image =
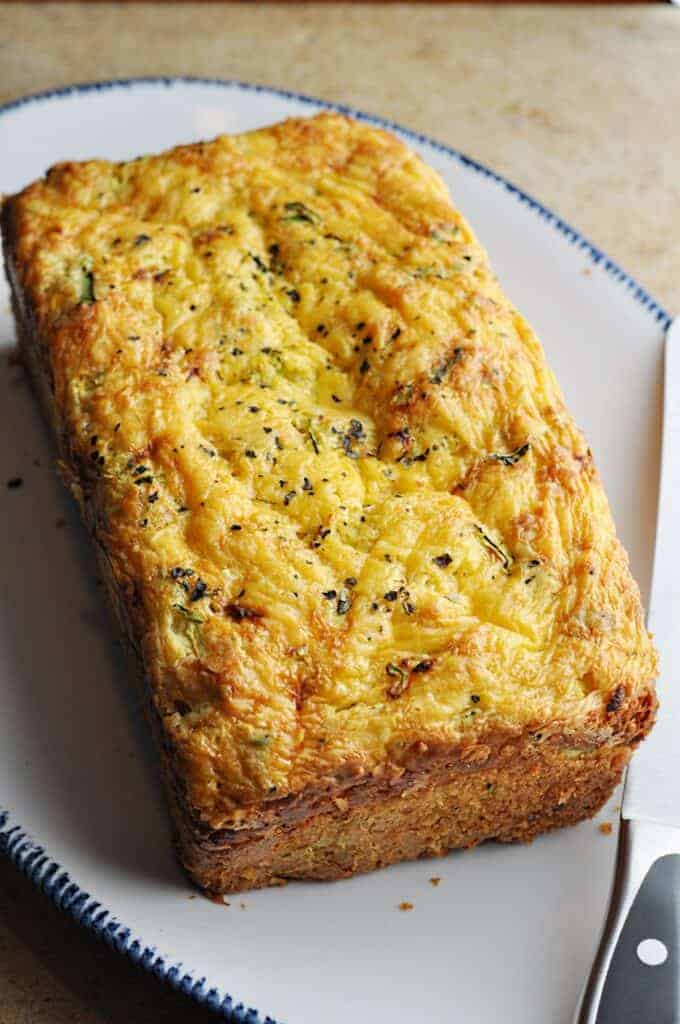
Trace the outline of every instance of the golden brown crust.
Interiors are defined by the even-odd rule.
[[[596,813],[618,783],[631,751],[626,747],[603,747],[569,757],[555,750],[537,755],[535,750],[524,750],[499,768],[462,771],[453,768],[432,773],[420,773],[394,787],[369,786],[360,800],[351,799],[357,790],[330,799],[296,824],[284,822],[230,844],[209,841],[192,831],[183,812],[176,812],[179,855],[193,880],[204,889],[219,894],[276,884],[294,878],[330,880],[386,866],[401,860],[440,855],[452,849],[468,848],[492,839],[503,842],[528,841],[546,831],[576,823]]]
[[[61,165],[2,207],[6,262],[23,349],[58,439],[63,470],[94,538],[114,605],[143,678],[186,862],[199,883],[232,887],[248,875],[245,851],[279,850],[253,884],[276,874],[279,854],[290,871],[317,875],[336,825],[335,801],[348,802],[347,830],[359,839],[362,806],[382,837],[371,852],[353,849],[358,869],[399,858],[416,845],[387,834],[396,817],[385,794],[423,784],[435,809],[495,771],[513,777],[530,764],[540,767],[526,807],[514,804],[515,834],[554,820],[536,809],[580,750],[585,766],[570,821],[582,816],[613,781],[612,750],[624,758],[653,722],[656,657],[589,449],[570,418],[535,337],[499,289],[483,251],[434,174],[393,137],[336,115],[323,115],[119,165],[96,162]],[[422,851],[509,835],[501,802],[486,827],[422,824]],[[284,853],[298,832],[315,838],[305,856]]]

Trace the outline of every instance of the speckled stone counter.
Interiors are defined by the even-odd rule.
[[[0,101],[77,81],[156,74],[232,77],[271,84],[358,106],[437,137],[488,164],[561,214],[632,273],[672,313],[680,313],[680,58],[680,8],[662,5],[588,7],[396,5],[232,5],[4,4],[0,6]],[[138,971],[65,918],[8,865],[0,861],[0,1024],[164,1024],[214,1019]]]

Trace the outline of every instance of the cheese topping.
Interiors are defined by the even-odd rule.
[[[44,338],[70,467],[83,502],[92,503],[99,537],[122,592],[168,739],[194,810],[210,826],[238,823],[252,806],[404,759],[413,747],[479,738],[498,725],[520,729],[550,721],[572,723],[600,713],[616,686],[633,694],[655,674],[655,654],[644,628],[639,599],[587,446],[570,416],[533,332],[505,297],[474,234],[450,202],[441,179],[393,136],[337,115],[325,114],[117,165],[99,161],[58,166],[19,198],[19,263]]]

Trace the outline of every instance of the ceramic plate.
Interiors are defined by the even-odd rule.
[[[5,289],[0,295],[0,339],[5,347],[0,370],[0,561],[4,576],[0,608],[0,844],[11,857],[66,910],[159,976],[235,1020],[337,1024],[351,1020],[396,1024],[419,1021],[476,1024],[568,1024],[596,941],[611,881],[615,849],[617,796],[593,822],[539,839],[529,847],[489,846],[330,884],[298,884],[229,898],[229,906],[218,906],[194,893],[173,859],[164,809],[146,729],[122,666],[82,528],[55,474],[50,445],[23,373],[8,360],[14,333]],[[569,226],[495,174],[442,145],[390,124],[439,172],[480,236],[508,293],[537,329],[574,413],[591,440],[634,571],[647,596],[653,542],[659,443],[659,390],[665,313],[640,287]],[[0,192],[16,191],[58,160],[99,156],[117,160],[225,132],[243,131],[293,115],[310,115],[325,104],[298,96],[232,82],[166,80],[112,83],[78,87],[21,101],[0,110]],[[611,821],[615,831],[606,837],[597,826]],[[5,482],[18,476],[23,486],[8,489]],[[414,904],[410,913],[397,909],[402,900]]]

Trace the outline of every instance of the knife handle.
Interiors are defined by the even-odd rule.
[[[576,1024],[680,1024],[680,829],[649,822],[622,820],[620,829],[616,871],[607,918],[597,953],[575,1018]],[[651,949],[659,955],[650,961],[648,945],[639,946],[649,939],[656,940]]]

